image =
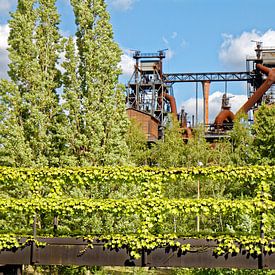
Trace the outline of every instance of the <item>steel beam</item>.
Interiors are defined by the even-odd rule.
[[[208,72],[204,73],[169,73],[163,74],[163,81],[166,83],[188,82],[200,82],[207,81],[214,82],[235,81],[251,81],[255,78],[255,74],[252,72]]]
[[[35,247],[34,252],[31,248],[35,243],[22,249],[16,249],[9,251],[6,250],[0,251],[0,265],[30,264],[35,265],[76,265],[99,266],[135,266],[158,267],[193,267],[212,268],[216,267],[225,268],[251,268],[255,269],[260,268],[271,269],[275,269],[275,254],[264,254],[261,258],[263,266],[259,266],[259,256],[251,255],[245,251],[234,255],[228,254],[221,256],[217,256],[213,251],[217,246],[216,242],[203,239],[179,239],[181,244],[191,244],[191,251],[187,252],[182,252],[176,248],[159,248],[149,251],[145,250],[141,251],[142,258],[136,260],[130,257],[129,252],[126,248],[120,249],[108,249],[104,247],[104,243],[99,241],[94,241],[92,249],[87,246],[89,243],[81,238],[38,238],[37,241],[46,243],[45,247]]]

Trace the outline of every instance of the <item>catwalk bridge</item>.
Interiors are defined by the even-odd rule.
[[[239,81],[246,81],[251,83],[255,78],[256,77],[255,73],[251,72],[209,72],[205,73],[169,73],[163,74],[163,81],[167,83],[191,82],[201,82],[205,81],[216,82]]]

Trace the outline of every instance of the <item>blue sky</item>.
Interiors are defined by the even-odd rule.
[[[167,57],[164,64],[164,72],[206,72],[229,71],[245,71],[245,56],[254,54],[255,43],[250,40],[259,40],[264,42],[264,46],[275,46],[275,23],[274,19],[275,1],[271,0],[260,1],[252,0],[107,0],[109,10],[115,38],[124,52],[121,65],[125,74],[120,79],[124,83],[129,79],[132,68],[130,49],[137,49],[143,52],[154,52],[158,50],[168,48]],[[15,9],[17,0],[0,0],[0,76],[4,75],[5,68],[8,59],[5,50],[6,44],[8,12]],[[190,115],[194,112],[195,84],[179,84],[174,87],[178,110],[182,104]],[[64,35],[73,35],[75,30],[73,14],[68,0],[57,0],[59,11],[61,15],[61,28]],[[216,84],[212,83],[210,101],[210,117],[213,118],[220,108],[221,95],[225,90],[224,84]],[[227,91],[235,96],[231,101],[233,109],[237,109],[246,97],[246,83],[234,84],[228,83]]]

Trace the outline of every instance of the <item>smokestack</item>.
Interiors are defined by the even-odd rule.
[[[203,88],[204,105],[203,108],[204,106],[204,125],[209,124],[209,97],[210,85],[210,81],[204,81],[202,82]]]

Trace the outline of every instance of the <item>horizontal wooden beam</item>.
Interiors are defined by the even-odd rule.
[[[268,269],[275,269],[275,254],[266,254],[262,256],[254,256],[244,251],[235,255],[229,254],[218,256],[214,253],[214,249],[218,246],[216,242],[203,239],[180,239],[179,241],[183,244],[187,243],[191,245],[190,251],[186,252],[182,252],[176,248],[158,248],[151,251],[142,250],[141,258],[137,260],[130,257],[129,252],[126,248],[122,249],[109,249],[104,247],[104,243],[97,241],[93,241],[93,248],[88,248],[88,242],[82,239],[72,238],[38,238],[37,241],[46,243],[45,247],[37,247],[34,242],[25,247],[8,251],[6,250],[0,252],[0,265],[19,265],[23,264],[34,265],[71,265],[104,266],[135,266],[158,267],[174,267],[229,268],[241,268],[256,269],[260,267],[263,259],[263,268]],[[22,243],[25,241],[22,238]]]

